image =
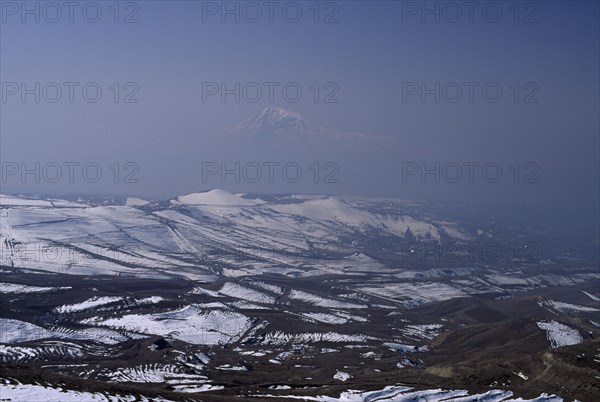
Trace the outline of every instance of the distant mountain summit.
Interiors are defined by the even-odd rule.
[[[267,142],[273,143],[279,143],[277,145],[310,143],[315,142],[329,142],[331,134],[335,130],[329,130],[319,126],[304,117],[299,113],[290,111],[276,107],[268,107],[253,116],[238,123],[220,130],[216,133],[220,140],[230,140],[239,142],[263,144]]]
[[[196,137],[186,150],[198,162],[197,166],[188,168],[184,173],[201,181],[203,185],[233,189],[239,185],[240,192],[287,193],[293,192],[314,193],[324,192],[356,194],[358,189],[364,194],[392,194],[400,191],[397,179],[401,177],[400,164],[415,154],[396,138],[324,127],[296,112],[276,107],[269,107],[233,125]]]
[[[210,142],[230,146],[237,145],[254,146],[267,147],[275,151],[298,150],[298,147],[324,151],[366,151],[387,150],[400,144],[395,139],[382,136],[366,134],[327,128],[316,124],[299,113],[276,107],[268,107],[253,116],[226,128],[210,133],[208,137]]]
[[[311,121],[305,118],[299,113],[290,111],[276,107],[269,107],[264,109],[259,113],[246,120],[238,124],[241,128],[250,131],[264,129],[278,131],[283,133],[296,132],[302,133],[303,132],[319,131],[317,126],[313,125]]]

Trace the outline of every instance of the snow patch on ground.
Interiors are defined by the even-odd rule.
[[[528,377],[524,374],[521,372],[517,372],[519,373],[514,373],[518,376],[524,380],[528,380]]]
[[[0,282],[0,293],[9,294],[7,293],[14,294],[39,293],[49,292],[61,290],[67,290],[72,288],[70,287],[41,287],[10,283]]]
[[[412,352],[422,351],[426,350],[426,347],[421,347],[410,345],[397,343],[385,342],[387,343],[383,343],[383,346],[387,347],[391,350],[397,352],[403,353]]]
[[[223,390],[225,386],[217,385],[204,384],[202,385],[175,385],[173,389],[177,392],[186,393],[194,393],[212,391],[216,391]]]
[[[155,304],[160,302],[164,300],[161,296],[152,296],[150,297],[149,297],[141,299],[135,299],[135,303],[138,305],[151,304]]]
[[[373,340],[373,338],[366,335],[358,334],[351,335],[332,332],[322,333],[308,333],[292,334],[279,331],[266,334],[263,344],[284,345],[288,345],[291,343],[308,343],[325,342],[348,343],[356,343],[365,342],[369,340]]]
[[[95,296],[83,302],[75,304],[67,305],[60,306],[55,308],[55,311],[59,313],[70,313],[82,311],[95,307],[104,305],[123,300],[123,297],[110,297],[106,296],[104,297],[99,297]]]
[[[221,294],[232,297],[257,303],[270,304],[275,303],[276,299],[271,296],[255,290],[247,288],[231,282],[226,282],[223,286],[219,291]]]
[[[320,313],[303,313],[302,315],[307,318],[313,320],[329,324],[344,324],[348,322],[348,319],[334,315],[330,314]]]
[[[320,307],[329,308],[341,308],[358,309],[367,308],[367,305],[357,304],[351,303],[330,299],[325,298],[302,291],[296,290],[292,290],[289,295],[289,298],[292,299],[297,300]]]
[[[110,381],[115,382],[153,383],[166,383],[173,385],[184,383],[188,384],[193,383],[202,383],[209,382],[206,376],[185,373],[185,371],[174,365],[162,365],[156,363],[152,364],[147,364],[139,366],[118,369],[108,375]]]
[[[73,329],[61,327],[54,327],[51,329],[47,329],[28,322],[10,319],[0,318],[0,343],[11,344],[53,338],[79,340],[90,340],[105,344],[115,344],[129,340],[131,337],[112,330],[101,328],[91,328]]]
[[[214,291],[200,287],[196,286],[187,294],[204,294],[208,295],[212,297],[223,297],[223,295],[219,294],[219,292]]]
[[[600,301],[600,297],[595,296],[585,291],[581,291],[593,300],[596,301]]]
[[[126,329],[135,332],[171,337],[192,344],[200,345],[202,344],[209,345],[229,343],[248,329],[251,324],[250,319],[243,315],[232,311],[224,310],[206,310],[197,305],[190,305],[177,310],[147,315],[133,314],[117,318],[104,319],[97,317],[87,319],[81,322],[88,324]]]
[[[582,311],[587,312],[595,312],[600,311],[599,309],[591,307],[573,304],[552,300],[546,300],[540,303],[541,306],[548,306],[555,309],[560,310]]]
[[[333,378],[340,381],[346,381],[352,377],[349,373],[341,371],[337,371]]]
[[[468,295],[460,289],[445,283],[422,281],[414,281],[412,282],[392,282],[376,286],[370,285],[359,288],[362,292],[379,297],[385,297],[400,301],[405,307],[410,308],[426,303],[437,301],[443,301]]]
[[[225,364],[215,367],[219,370],[228,371],[249,371],[247,370],[249,369],[244,366],[232,366],[229,364]]]
[[[84,357],[84,353],[82,351],[80,346],[71,343],[63,342],[46,342],[45,344],[35,347],[0,345],[0,362],[17,362],[21,363],[30,360],[41,360],[46,361],[57,358],[64,359],[80,358]]]
[[[557,348],[565,346],[574,345],[582,342],[583,340],[582,336],[577,330],[552,320],[550,321],[544,321],[536,322],[539,328],[546,331],[546,337],[551,343],[551,348]]]
[[[488,402],[509,402],[513,401],[526,402],[563,402],[562,398],[555,395],[542,394],[537,398],[525,400],[520,398],[514,399],[512,391],[500,390],[492,390],[484,393],[471,395],[465,390],[447,390],[437,389],[416,391],[409,387],[399,386],[388,386],[381,390],[370,391],[350,390],[343,392],[337,397],[332,397],[323,395],[317,396],[273,395],[256,395],[261,397],[265,397],[293,399],[299,399],[307,401],[328,402],[363,402],[367,401],[388,402],[434,401],[473,402],[477,402],[481,401]]]
[[[125,396],[121,395],[107,395],[100,393],[83,392],[70,390],[66,390],[60,387],[52,387],[39,385],[25,384],[0,384],[0,393],[2,400],[17,402],[48,401],[73,402],[98,402],[121,401],[136,401],[147,402],[151,399],[144,397],[137,397],[130,395]],[[153,397],[151,400],[158,402],[170,402],[166,399]]]
[[[279,295],[283,293],[283,288],[279,286],[274,285],[258,281],[254,281],[250,283],[254,286],[261,288],[275,294]]]
[[[443,326],[440,324],[417,324],[413,325],[406,325],[406,327],[402,328],[401,331],[403,334],[414,339],[430,340],[434,338],[440,334]]]

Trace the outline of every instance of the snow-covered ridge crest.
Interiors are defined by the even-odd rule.
[[[206,192],[196,193],[192,193],[180,196],[171,202],[175,204],[198,205],[229,206],[248,206],[255,205],[256,202],[244,199],[227,191],[218,189],[214,189]]]

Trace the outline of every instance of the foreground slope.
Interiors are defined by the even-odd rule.
[[[101,203],[12,196],[1,197],[2,269],[0,279],[0,386],[1,397],[28,401],[41,395],[94,400],[131,399],[224,401],[251,396],[255,400],[391,400],[508,400],[519,397],[547,400],[571,399],[590,400],[600,391],[599,372],[600,300],[596,262],[563,253],[570,240],[525,227],[517,229],[461,217],[428,204],[394,200],[296,195],[269,196],[231,194],[217,189],[158,202]],[[510,251],[491,258],[475,246],[482,244]],[[554,249],[554,254],[537,255],[527,248]]]

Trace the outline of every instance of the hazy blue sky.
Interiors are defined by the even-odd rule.
[[[255,2],[264,14],[256,24],[248,21],[256,11],[240,1],[240,23],[230,14],[223,23],[219,12],[223,2],[179,1],[119,2],[119,14],[115,16],[114,2],[80,2],[69,23],[69,10],[58,1],[62,17],[55,23],[56,11],[42,2],[26,2],[35,13],[22,15],[22,2],[2,2],[0,38],[2,97],[0,154],[5,175],[10,163],[97,163],[104,168],[102,180],[92,185],[82,180],[34,183],[30,175],[23,184],[17,175],[3,177],[2,188],[22,191],[126,193],[161,197],[203,190],[202,183],[181,172],[198,163],[190,146],[203,133],[233,124],[271,105],[299,112],[322,126],[395,137],[415,151],[412,161],[496,161],[505,167],[515,162],[539,164],[538,185],[506,187],[505,199],[532,204],[546,202],[557,207],[598,209],[599,99],[599,3],[594,1],[557,1],[519,2],[515,13],[514,2],[476,2],[472,17],[463,2],[458,2],[462,18],[452,23],[456,11],[445,2],[427,2],[426,8],[439,9],[438,15],[420,13],[423,2],[340,1],[319,3],[318,23],[314,23],[315,2],[277,2],[272,23],[265,2]],[[258,82],[298,83],[304,92],[298,103],[288,102],[277,89],[272,104],[265,95],[255,103],[211,96],[203,103],[202,89],[205,82],[247,83]],[[465,92],[455,104],[443,99],[437,104],[430,95],[423,104],[418,94],[403,99],[403,82],[428,84],[477,82],[472,103]],[[112,183],[111,163],[118,162],[122,174],[124,163],[132,161],[139,167],[138,183]],[[319,102],[315,102],[311,85],[330,83],[337,85],[336,103],[322,103],[326,91],[322,87]],[[34,88],[36,81],[47,90],[38,104],[30,93],[23,103],[12,82]],[[81,88],[92,81],[103,89],[101,100],[93,104],[82,98]],[[503,91],[498,103],[485,101],[480,88],[495,82]],[[62,84],[63,95],[55,104],[47,101],[55,95],[52,82]],[[64,82],[77,82],[71,104]],[[123,103],[124,97],[135,90],[138,103]],[[113,102],[114,82],[120,82],[119,103]],[[296,5],[303,11],[298,23],[287,21],[295,16]],[[97,23],[86,21],[94,19],[97,7],[103,12]],[[436,198],[443,199],[446,186],[440,186]],[[132,12],[136,23],[123,23]],[[493,23],[498,7],[503,14]],[[35,23],[37,5],[41,22]],[[323,23],[331,15],[337,22]],[[251,192],[251,184],[239,189]],[[335,186],[322,191],[338,192]]]

